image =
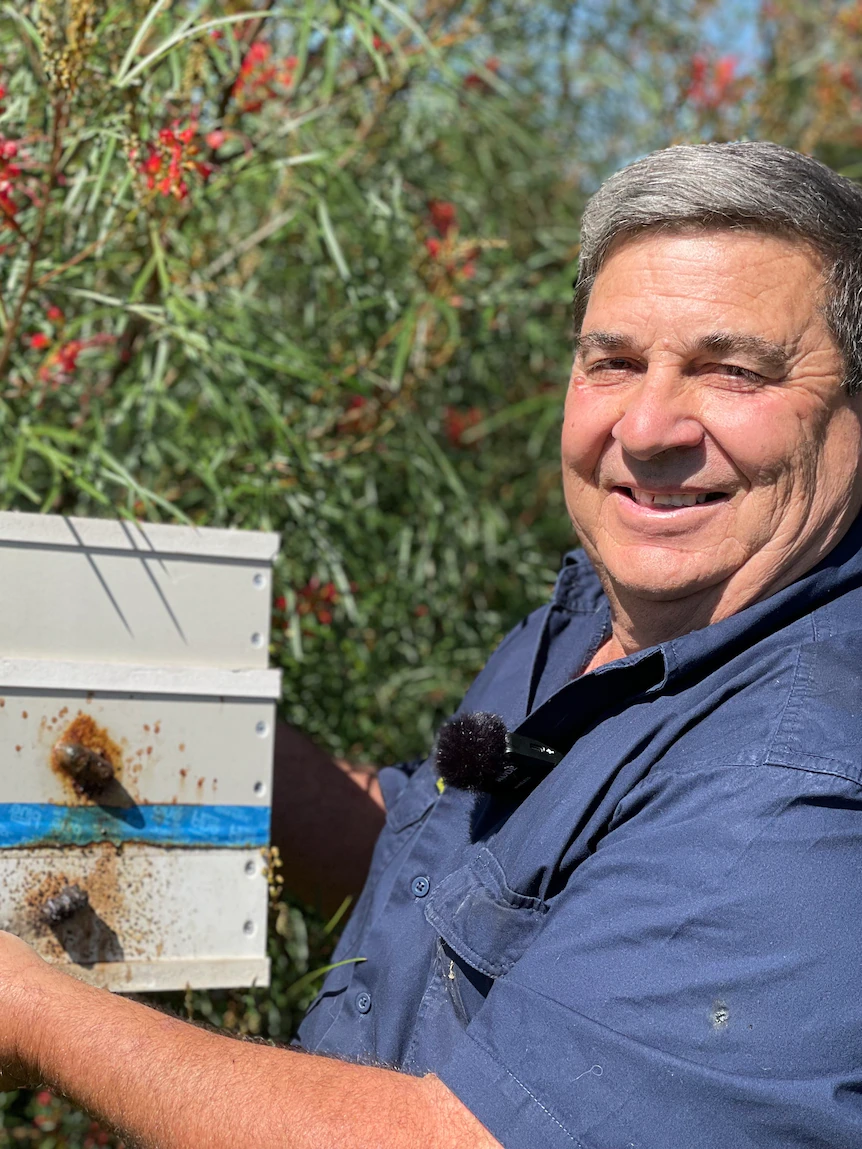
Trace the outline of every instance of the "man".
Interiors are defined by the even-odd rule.
[[[858,651],[862,610],[862,191],[811,160],[768,143],[669,148],[624,170],[601,187],[586,212],[575,308],[577,347],[564,418],[562,449],[566,502],[584,550],[568,556],[552,601],[507,636],[469,692],[461,711],[500,714],[509,730],[556,750],[560,764],[512,789],[480,795],[441,784],[434,760],[379,774],[387,815],[366,886],[336,954],[349,962],[331,973],[299,1032],[303,1052],[264,1048],[213,1035],[79,984],[45,965],[9,934],[0,937],[0,1047],[11,1079],[44,1080],[145,1146],[433,1147],[727,1149],[862,1146],[862,944],[862,708]]]

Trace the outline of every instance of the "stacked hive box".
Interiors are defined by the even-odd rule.
[[[267,669],[271,594],[271,566],[280,542],[276,534],[0,513],[0,924],[29,942],[44,956],[94,984],[125,991],[266,984],[269,970],[266,954],[267,877],[266,870],[277,671]]]

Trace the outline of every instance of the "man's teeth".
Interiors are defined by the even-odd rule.
[[[656,506],[686,507],[705,503],[709,497],[709,492],[697,494],[651,494],[647,492],[631,488],[632,499],[641,505]]]

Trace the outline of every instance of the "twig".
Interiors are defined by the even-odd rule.
[[[119,232],[129,220],[128,215],[104,235],[97,238],[64,263],[41,276],[34,284],[35,289],[39,289],[59,275],[80,263]]]
[[[276,232],[296,215],[297,208],[291,208],[280,212],[227,251],[215,259],[200,272],[201,279],[206,280],[218,274],[227,267],[236,259]]]

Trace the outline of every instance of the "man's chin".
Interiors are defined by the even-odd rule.
[[[630,598],[653,602],[677,602],[713,591],[720,594],[732,572],[721,570],[692,569],[690,565],[683,563],[647,563],[627,562],[618,569],[607,569],[608,579],[619,599]]]

